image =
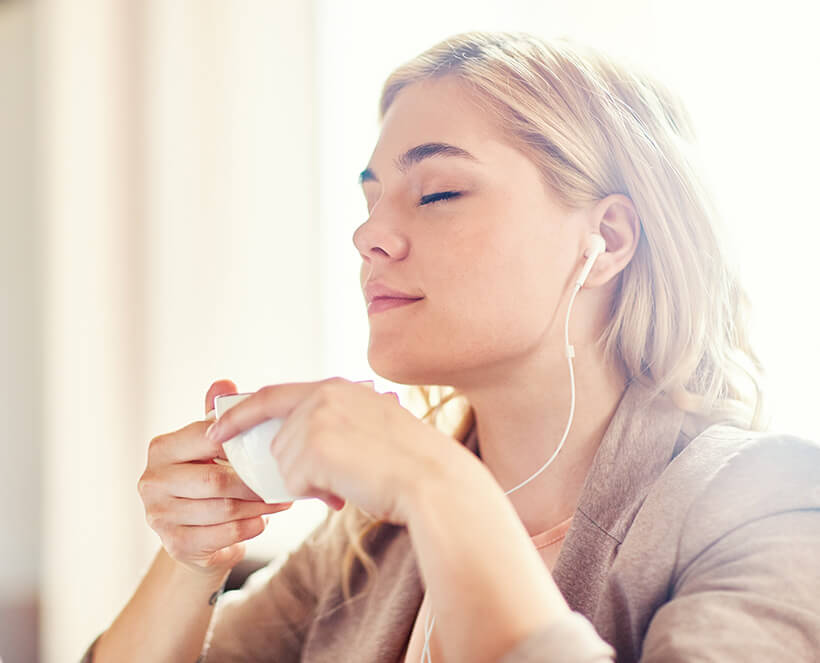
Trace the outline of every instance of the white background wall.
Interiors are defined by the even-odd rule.
[[[356,180],[375,143],[378,92],[392,68],[449,34],[473,28],[524,29],[550,36],[566,34],[644,63],[684,96],[701,131],[704,154],[736,248],[735,260],[756,304],[754,335],[770,373],[776,427],[820,438],[813,411],[820,357],[812,344],[816,326],[814,257],[820,219],[814,201],[818,152],[815,17],[797,0],[759,6],[694,0],[684,6],[649,0],[554,2],[415,2],[411,5],[360,0],[300,2],[261,0],[41,0],[36,3],[0,1],[0,269],[3,300],[0,353],[4,462],[0,464],[0,606],[42,599],[43,662],[74,660],[128,599],[158,544],[145,524],[136,488],[149,438],[201,417],[204,393],[212,380],[229,376],[245,391],[272,382],[340,374],[358,380],[371,375],[365,359],[366,319],[357,280],[358,257],[349,238],[366,211]],[[249,552],[261,555],[292,547],[325,511],[313,500],[276,517]],[[0,628],[0,655],[14,663],[13,643]]]

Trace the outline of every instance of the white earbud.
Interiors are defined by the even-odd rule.
[[[576,282],[576,286],[580,289],[588,276],[597,257],[606,250],[606,243],[603,237],[599,234],[591,234],[585,254],[587,258],[586,262]]]

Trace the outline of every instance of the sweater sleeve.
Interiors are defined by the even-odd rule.
[[[680,543],[671,596],[653,615],[643,642],[642,663],[682,663],[688,661],[744,662],[751,660],[791,661],[797,663],[816,661],[820,645],[820,445],[794,438],[763,438],[735,456],[721,469],[689,510]]]
[[[217,602],[201,654],[196,663],[220,663],[269,661],[273,655],[278,663],[299,661],[304,637],[315,612],[321,590],[328,584],[328,574],[333,574],[341,564],[340,555],[346,540],[335,526],[332,511],[297,548],[283,560],[277,559],[250,575],[241,589],[225,592]],[[93,663],[95,646],[99,640],[99,635],[86,650],[79,663]]]
[[[328,516],[301,545],[282,562],[273,561],[267,566],[253,573],[239,590],[226,592],[218,601],[200,659],[200,663],[252,663],[275,660],[279,663],[299,662],[306,633],[315,615],[322,588],[327,586],[327,576],[335,571],[334,566],[342,564],[334,552],[343,543],[330,528],[334,512],[330,511]]]

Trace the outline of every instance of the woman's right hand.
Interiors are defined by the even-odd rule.
[[[259,535],[265,528],[264,515],[289,509],[293,503],[267,504],[244,484],[232,468],[212,462],[215,457],[225,458],[221,444],[214,445],[204,435],[212,419],[195,422],[175,432],[159,436],[150,441],[146,468],[138,482],[138,490],[143,501],[149,526],[158,534],[167,553],[178,562],[195,571],[210,575],[223,575],[244,558],[245,550],[243,541]],[[232,381],[222,380],[212,384],[206,395],[206,413],[212,412],[215,395],[238,393]]]

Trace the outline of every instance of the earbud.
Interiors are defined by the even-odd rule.
[[[579,276],[576,282],[576,287],[580,289],[588,276],[597,257],[606,250],[606,243],[603,237],[599,234],[590,234],[585,255],[587,259]]]

